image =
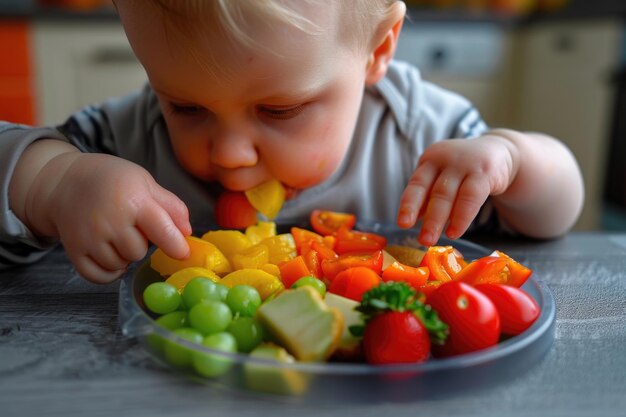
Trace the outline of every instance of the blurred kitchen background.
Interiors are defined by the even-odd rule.
[[[418,65],[426,78],[460,93],[472,100],[492,127],[507,127],[548,133],[566,142],[578,159],[584,174],[587,196],[584,210],[576,230],[626,230],[626,41],[626,0],[407,0],[410,19],[405,23],[397,56]],[[109,0],[0,0],[0,119],[36,125],[61,123],[70,113],[85,105],[134,90],[146,82],[145,74],[133,56]]]

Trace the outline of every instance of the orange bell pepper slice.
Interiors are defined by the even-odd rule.
[[[430,268],[430,280],[445,282],[451,281],[467,264],[460,252],[451,246],[430,246],[427,250],[419,266]]]
[[[382,277],[383,281],[405,282],[415,289],[418,290],[425,285],[431,272],[427,267],[414,267],[403,264],[397,261],[393,261],[382,273]]]

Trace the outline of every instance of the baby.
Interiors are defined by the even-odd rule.
[[[116,0],[116,6],[131,46],[150,79],[143,91],[82,110],[58,128],[34,128],[0,123],[0,202],[4,211],[0,226],[0,257],[12,263],[33,261],[59,240],[79,273],[92,282],[107,283],[119,277],[130,263],[144,258],[150,241],[174,258],[185,258],[189,250],[184,237],[192,233],[192,225],[207,223],[220,189],[244,191],[271,179],[279,180],[291,195],[276,221],[301,222],[315,208],[354,212],[359,218],[392,222],[409,229],[421,218],[418,240],[424,245],[434,245],[442,234],[456,239],[472,228],[496,228],[538,238],[556,237],[570,230],[582,207],[583,183],[575,158],[561,142],[547,136],[502,129],[488,130],[475,108],[466,99],[421,80],[418,69],[392,60],[406,11],[404,2],[393,0],[186,0]]]

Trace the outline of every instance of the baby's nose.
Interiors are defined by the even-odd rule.
[[[239,129],[224,129],[220,129],[211,140],[211,163],[220,167],[232,169],[244,167],[250,167],[257,164],[259,156],[252,135]]]

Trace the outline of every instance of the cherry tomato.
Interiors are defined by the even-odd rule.
[[[244,229],[257,223],[257,212],[248,200],[243,192],[236,192],[226,190],[218,198],[214,209],[215,219],[218,226],[223,229]]]
[[[384,236],[372,233],[350,230],[345,227],[340,227],[336,233],[336,238],[335,249],[336,253],[341,254],[355,252],[365,252],[383,250],[386,246],[387,240]]]
[[[487,296],[494,304],[500,316],[501,330],[503,334],[513,336],[521,333],[531,326],[538,317],[540,313],[540,309],[536,301],[527,293],[522,289],[508,285],[498,284],[481,284],[474,287],[479,291]]]
[[[447,282],[455,278],[455,277],[467,264],[461,253],[451,246],[430,246],[427,250],[419,266],[424,266],[428,267],[430,271],[430,275],[429,279],[435,281]]]
[[[377,286],[381,283],[381,277],[368,267],[359,266],[354,267],[348,268],[338,273],[336,277],[332,281],[328,290],[329,292],[360,302],[364,293]]]
[[[468,284],[458,281],[451,281],[440,285],[428,298],[427,302],[437,313],[440,319],[449,326],[449,335],[443,346],[433,345],[432,350],[434,356],[449,356],[467,353],[486,348],[497,344],[500,336],[500,319],[494,303],[485,295]]]
[[[332,281],[337,275],[340,272],[351,267],[362,266],[370,268],[378,275],[380,275],[382,270],[383,255],[382,251],[373,251],[375,252],[359,253],[352,253],[344,254],[332,259],[323,259],[321,265],[324,277],[329,281]]]
[[[414,314],[410,312],[389,311],[376,316],[368,322],[363,335],[363,349],[368,362],[374,364],[409,363],[423,362],[428,358],[431,346],[428,332]]]
[[[317,209],[312,211],[310,217],[310,222],[313,229],[318,233],[325,236],[334,234],[340,227],[344,227],[348,229],[352,229],[356,222],[356,217],[354,214]]]

